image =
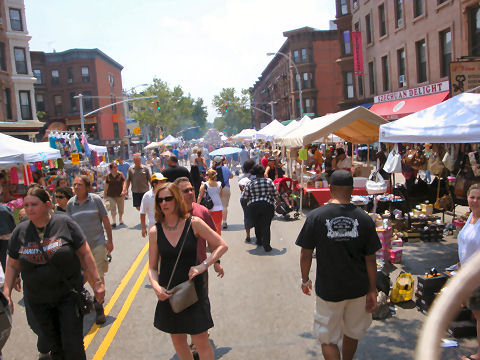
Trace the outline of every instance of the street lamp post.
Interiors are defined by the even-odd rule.
[[[274,53],[273,52],[269,52],[268,54],[267,52],[267,56],[273,56],[278,54],[288,59],[295,69],[297,77],[299,78],[299,91],[300,111],[300,118],[302,118],[303,114],[303,109],[302,90],[302,84],[301,86],[302,80],[300,74],[296,65],[294,61],[292,61],[291,57],[288,55],[282,52],[278,52]]]

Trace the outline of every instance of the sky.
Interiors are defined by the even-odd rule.
[[[168,83],[171,88],[179,84],[185,92],[195,98],[202,97],[208,108],[208,119],[211,123],[217,115],[211,103],[214,95],[219,94],[222,88],[233,87],[239,91],[252,86],[271,59],[265,53],[277,51],[284,42],[283,32],[307,26],[322,30],[329,30],[329,21],[335,18],[335,0],[133,0],[25,0],[27,28],[31,36],[30,51],[58,52],[74,48],[98,48],[123,66],[122,77],[123,89],[129,89],[140,84],[151,83],[153,78],[158,78]]]

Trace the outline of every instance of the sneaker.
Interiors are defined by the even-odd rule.
[[[246,243],[250,243],[251,242],[251,238],[250,237],[246,237],[245,241]]]
[[[99,304],[95,299],[94,304],[94,305],[96,313],[96,319],[95,321],[97,325],[101,325],[105,323],[106,322],[106,318],[104,313],[104,309],[102,304]]]
[[[116,223],[113,223],[112,226],[112,228],[116,228]]]
[[[264,248],[265,252],[269,252],[272,251],[272,247],[269,245],[264,245]]]
[[[227,222],[223,223],[222,227],[223,229],[227,229],[228,227],[227,223],[225,223]]]

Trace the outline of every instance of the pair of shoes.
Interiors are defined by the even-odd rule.
[[[227,229],[228,227],[227,223],[225,223],[227,222],[223,223],[222,227],[223,229]]]
[[[265,252],[269,252],[272,251],[272,247],[269,245],[267,244],[263,246],[265,251]]]
[[[102,304],[98,303],[95,298],[94,303],[94,305],[96,313],[96,319],[95,321],[97,325],[100,325],[105,323],[106,321],[106,317],[104,313],[104,309]]]
[[[125,225],[124,224],[123,220],[120,220],[119,224],[121,225]]]
[[[245,241],[246,243],[250,243],[251,242],[251,238],[250,237],[246,237]]]
[[[116,223],[113,223],[112,226],[112,228],[116,228]]]

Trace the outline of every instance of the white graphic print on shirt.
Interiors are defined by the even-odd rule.
[[[335,241],[347,241],[353,238],[358,238],[359,235],[358,230],[358,226],[359,224],[357,219],[353,219],[348,217],[341,216],[329,220],[328,218],[326,221],[326,226],[328,230],[327,235],[328,238],[335,239]]]

